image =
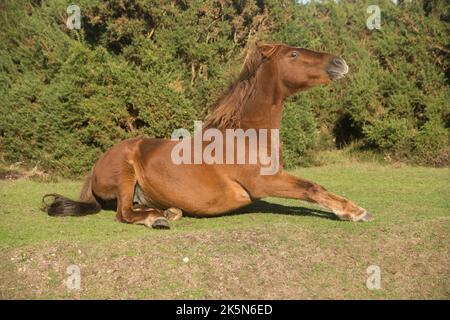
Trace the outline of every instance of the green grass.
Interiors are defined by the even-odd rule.
[[[96,215],[81,217],[51,218],[39,210],[41,197],[44,193],[55,192],[76,198],[82,181],[64,181],[49,183],[26,180],[0,181],[0,246],[1,254],[0,297],[45,299],[50,298],[251,298],[297,299],[308,298],[386,299],[401,298],[429,298],[448,299],[450,295],[450,191],[450,169],[384,165],[351,161],[337,161],[332,165],[294,170],[294,174],[320,183],[329,190],[348,198],[369,211],[375,219],[369,223],[338,222],[320,208],[297,200],[267,199],[230,216],[205,219],[184,218],[171,224],[171,230],[153,230],[140,226],[122,224],[114,221],[114,212],[104,211]],[[66,269],[72,263],[81,268],[82,280],[81,291],[70,291],[65,287]],[[368,276],[366,270],[371,264],[381,267],[381,290],[368,290],[365,284]],[[183,262],[183,257],[188,257],[190,262]]]

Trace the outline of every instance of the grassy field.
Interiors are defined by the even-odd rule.
[[[77,197],[81,181],[61,181],[57,183],[47,183],[27,180],[0,181],[0,299],[25,298],[39,299],[60,298],[149,298],[180,299],[184,298],[285,299],[313,299],[320,298],[371,299],[450,298],[450,169],[384,165],[358,162],[345,162],[326,166],[297,169],[293,173],[320,183],[328,189],[353,200],[373,215],[374,221],[367,223],[338,222],[327,212],[301,201],[278,199],[266,199],[234,215],[217,218],[202,219],[186,218],[172,223],[172,230],[156,230],[114,222],[114,212],[104,211],[96,215],[81,217],[51,218],[39,210],[41,196],[49,191]],[[67,267],[73,264],[79,266],[81,273],[81,291],[68,290],[65,284]],[[380,266],[381,273],[381,289],[369,290],[366,285],[367,268],[372,265]]]

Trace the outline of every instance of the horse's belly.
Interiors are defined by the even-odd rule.
[[[136,188],[135,193],[135,202],[151,207],[158,207],[164,209],[171,207],[175,207],[181,209],[187,216],[213,216],[222,214],[239,208],[249,204],[252,202],[251,198],[244,188],[235,182],[219,183],[215,185],[207,185],[187,183],[187,184],[166,182],[169,184],[176,187],[169,190],[162,184],[159,189],[157,184],[153,184],[154,192],[150,190],[143,191],[139,184]]]
[[[199,216],[214,216],[219,215],[230,212],[237,209],[247,205],[252,202],[251,198],[246,191],[242,188],[236,188],[236,189],[228,191],[226,195],[222,195],[206,197],[202,199],[196,199],[196,202],[186,202],[186,210],[185,208],[186,215]]]

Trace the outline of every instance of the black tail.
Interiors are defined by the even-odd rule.
[[[43,204],[42,210],[47,212],[51,216],[79,216],[97,213],[101,210],[101,205],[97,200],[92,192],[92,188],[91,184],[92,174],[90,174],[87,178],[81,191],[80,201],[75,201],[58,194],[48,194],[44,195],[42,200]],[[45,201],[49,197],[53,197],[53,200],[50,204]]]

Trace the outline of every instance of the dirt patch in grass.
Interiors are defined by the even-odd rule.
[[[23,176],[17,171],[13,170],[9,170],[1,168],[0,169],[0,180],[15,180],[20,178]]]
[[[428,298],[449,299],[449,277],[449,228],[448,219],[434,221],[418,221],[408,225],[395,225],[378,230],[364,230],[349,233],[346,229],[335,228],[320,232],[300,227],[281,224],[244,230],[190,232],[185,234],[168,232],[155,236],[155,231],[151,231],[140,239],[97,244],[57,242],[36,246],[32,245],[3,252],[0,266],[3,271],[0,275],[0,297],[4,299],[29,298],[150,298],[175,299],[188,298],[235,299],[285,299],[344,298],[349,299],[372,298]],[[66,269],[71,263],[79,266],[81,273],[81,291],[69,291],[65,284],[67,278]],[[367,275],[366,268],[371,265],[378,265],[381,270],[381,289],[370,291],[366,286]]]
[[[23,178],[26,179],[30,179],[38,181],[51,181],[51,176],[43,171],[39,170],[37,166],[30,170],[20,167],[20,164],[7,166],[0,164],[0,180],[15,180]]]

